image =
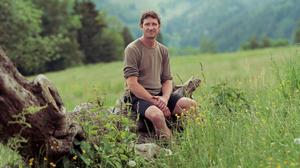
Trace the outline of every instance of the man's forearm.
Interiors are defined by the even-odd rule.
[[[133,83],[129,89],[135,96],[141,99],[148,101],[152,101],[153,97],[145,88],[138,83],[135,83],[134,85]]]
[[[168,101],[172,92],[172,81],[170,80],[166,80],[162,85],[162,93],[163,93],[162,97],[163,97]]]

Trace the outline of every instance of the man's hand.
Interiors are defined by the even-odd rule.
[[[162,96],[158,96],[158,98],[162,100],[167,106],[168,103],[168,99]]]
[[[171,113],[168,107],[167,106],[167,100],[160,96],[153,96],[153,104],[159,108],[163,112],[165,117],[170,117],[171,115]]]

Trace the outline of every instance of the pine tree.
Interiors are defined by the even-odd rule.
[[[109,20],[109,24],[107,24],[107,18],[105,13],[97,11],[93,2],[89,1],[85,1],[83,2],[77,3],[76,10],[81,16],[81,24],[82,26],[78,33],[78,40],[80,47],[83,51],[85,55],[85,62],[87,63],[106,62],[116,60],[122,58],[122,51],[124,47],[124,41],[122,37],[119,21],[115,20],[112,16]]]
[[[130,31],[128,28],[128,27],[125,26],[122,31],[122,35],[124,42],[124,47],[125,47],[134,40]]]
[[[101,55],[100,51],[96,48],[98,47],[101,40],[101,35],[103,31],[103,30],[107,25],[103,16],[102,15],[98,15],[98,11],[96,10],[95,5],[93,2],[89,1],[85,1],[83,2],[79,2],[75,8],[76,12],[81,15],[81,24],[82,26],[80,30],[79,28],[78,35],[78,42],[82,51],[84,52],[85,58],[85,62],[88,63],[93,63],[101,61],[100,57]]]
[[[255,49],[259,48],[259,44],[256,37],[255,36],[251,38],[249,42],[249,45],[250,49]]]
[[[270,41],[268,37],[266,36],[265,35],[262,41],[262,46],[260,47],[265,48],[266,48],[270,47],[271,43],[270,45]]]
[[[298,27],[295,33],[294,41],[296,44],[300,44],[300,23],[299,21]]]

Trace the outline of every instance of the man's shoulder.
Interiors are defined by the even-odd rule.
[[[159,46],[160,47],[163,49],[168,50],[168,48],[163,44],[158,41],[157,42],[157,43]]]
[[[128,44],[126,48],[124,49],[127,50],[133,50],[131,49],[135,50],[139,50],[140,46],[140,42],[139,39],[137,39]]]
[[[163,54],[168,54],[168,48],[163,44],[157,41],[157,45],[158,43],[159,48]]]

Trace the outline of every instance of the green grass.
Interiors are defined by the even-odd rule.
[[[300,60],[299,47],[288,47],[284,48],[268,49],[209,55],[204,55],[177,57],[171,57],[171,65],[175,83],[185,82],[190,76],[200,77],[203,82],[198,90],[193,94],[199,105],[199,110],[205,121],[200,123],[190,119],[186,121],[186,130],[181,134],[175,135],[175,144],[171,149],[174,154],[170,156],[162,156],[152,165],[157,168],[160,163],[172,167],[300,167],[300,145],[294,144],[293,140],[300,137],[300,90]],[[77,104],[88,101],[97,97],[104,97],[106,106],[113,106],[117,98],[122,94],[124,87],[124,81],[122,73],[123,63],[119,62],[104,64],[98,64],[74,68],[59,72],[45,74],[56,86],[68,110],[71,111]],[[225,100],[213,96],[220,94],[226,97],[225,93],[232,94],[239,91],[243,92],[250,109],[241,108],[238,98],[232,100],[227,97]],[[211,88],[221,83],[225,83],[224,93],[219,93]],[[213,104],[213,100],[224,101],[220,107]],[[235,108],[236,112],[230,112],[225,109],[229,106]]]
[[[107,105],[114,105],[116,100],[121,94],[124,89],[124,86],[122,72],[122,62],[114,62],[116,63],[101,64],[91,65],[74,68],[59,72],[45,74],[55,85],[57,87],[62,98],[65,103],[65,105],[69,111],[72,111],[75,106],[81,103],[86,102],[92,99],[97,96],[104,96]]]
[[[283,59],[296,52],[296,48],[279,48],[275,49],[269,49],[231,53],[211,55],[200,55],[196,56],[174,57],[171,58],[171,66],[175,82],[180,84],[181,80],[186,81],[191,75],[202,78],[204,72],[207,86],[226,80],[234,83],[238,80],[255,80],[251,81],[256,85],[260,84],[254,82],[264,82],[269,80],[267,74],[271,73],[271,56],[276,60]],[[125,83],[123,76],[123,62],[114,62],[112,63],[91,65],[73,68],[58,72],[52,73],[47,73],[46,75],[55,85],[58,89],[61,96],[68,110],[72,110],[77,105],[82,102],[85,102],[99,95],[104,96],[107,105],[112,106],[115,104],[116,99],[120,97],[124,89]],[[256,81],[260,79],[264,81]]]
[[[2,168],[6,166],[21,165],[22,163],[20,155],[18,155],[18,154],[7,147],[3,145],[0,142],[0,167]]]
[[[207,65],[206,79],[207,83],[201,88],[201,92],[196,98],[201,106],[200,110],[205,119],[204,123],[198,125],[191,121],[188,122],[187,129],[181,137],[177,139],[178,144],[174,146],[175,154],[173,157],[167,158],[169,167],[300,167],[300,145],[294,144],[293,140],[300,136],[300,105],[299,101],[300,95],[300,61],[299,48],[287,48],[285,49],[276,49],[260,50],[248,52],[242,52],[234,54],[225,54],[219,57],[209,58],[203,59],[202,64]],[[252,110],[242,110],[231,113],[223,109],[215,110],[215,106],[211,104],[210,98],[214,93],[210,86],[225,80],[233,88],[240,89],[245,93]],[[232,101],[233,106],[239,105]],[[177,60],[176,61],[183,62],[184,60]],[[196,59],[192,64],[196,64]]]

